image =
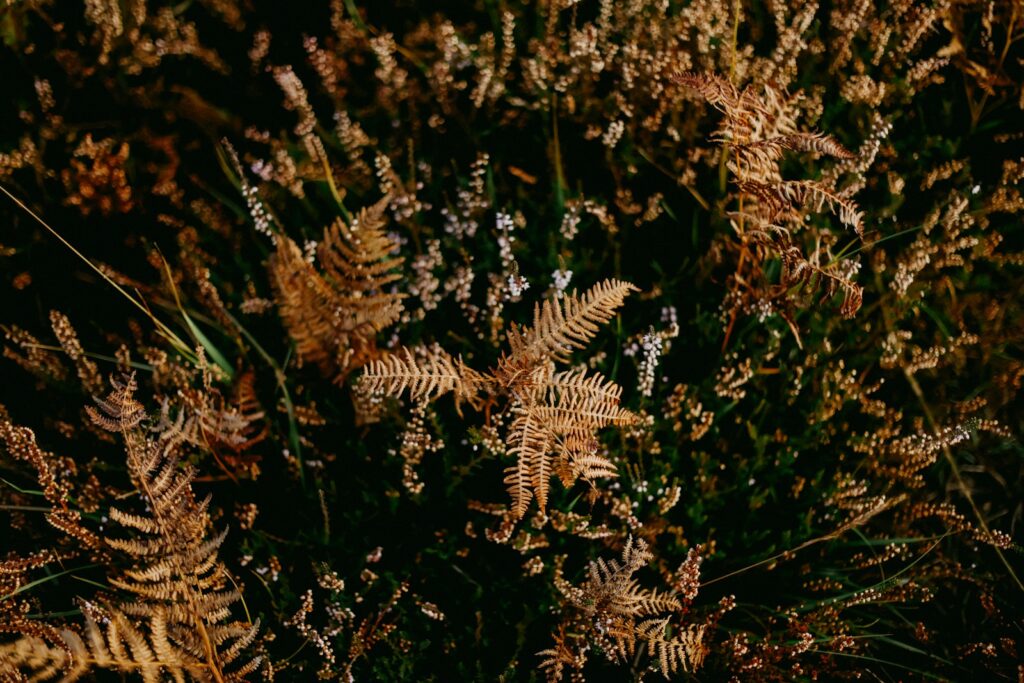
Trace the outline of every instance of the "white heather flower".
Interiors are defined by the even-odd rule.
[[[612,149],[617,145],[623,134],[624,130],[624,122],[621,120],[617,120],[610,123],[602,138],[602,142],[607,148]]]
[[[307,263],[312,264],[314,263],[316,256],[316,251],[318,246],[318,242],[314,240],[306,240],[303,247],[304,257]]]
[[[555,295],[558,297],[562,297],[572,278],[573,274],[573,270],[556,269],[558,270],[553,271],[552,276],[557,294]]]
[[[639,373],[639,392],[645,397],[651,397],[657,376],[657,367],[663,348],[663,342],[662,337],[652,329],[642,338],[643,357],[640,362]]]
[[[508,276],[507,282],[509,294],[511,298],[519,298],[529,287],[529,283],[525,277],[517,274],[513,274]]]

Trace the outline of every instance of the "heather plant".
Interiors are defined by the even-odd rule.
[[[1024,651],[1021,525],[1024,512],[1022,250],[1024,8],[1016,1],[677,2],[673,0],[424,3],[339,0],[298,9],[287,3],[9,0],[0,7],[0,63],[7,95],[0,112],[0,520],[0,680],[27,680],[1017,680]]]

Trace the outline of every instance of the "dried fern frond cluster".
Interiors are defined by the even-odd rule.
[[[863,288],[844,276],[834,254],[826,249],[805,256],[793,234],[808,229],[806,211],[820,212],[825,209],[837,215],[841,223],[863,238],[863,214],[854,201],[837,188],[822,181],[783,179],[780,164],[786,151],[809,152],[851,161],[855,156],[830,136],[820,133],[801,132],[797,128],[797,98],[768,84],[758,89],[752,83],[741,90],[720,75],[684,73],[676,77],[679,83],[696,91],[710,104],[723,113],[724,117],[713,138],[722,148],[737,191],[737,208],[728,215],[739,240],[740,264],[750,262],[753,272],[740,271],[732,280],[738,306],[752,294],[742,295],[742,290],[752,287],[745,279],[755,277],[767,259],[765,252],[778,257],[782,265],[779,281],[761,301],[768,303],[777,302],[780,314],[792,321],[790,292],[795,288],[812,292],[821,290],[821,301],[827,301],[840,291],[843,296],[841,311],[845,317],[853,317],[862,304]]]
[[[654,559],[645,541],[630,537],[623,548],[620,561],[599,559],[590,564],[586,581],[580,586],[573,586],[558,574],[555,583],[575,613],[571,620],[561,625],[555,639],[555,647],[538,653],[545,658],[540,666],[552,681],[562,681],[566,666],[580,673],[585,665],[588,650],[593,646],[609,659],[628,662],[636,659],[638,645],[644,646],[646,656],[657,664],[657,669],[666,679],[679,672],[693,672],[701,666],[707,648],[702,641],[705,629],[704,624],[680,626],[672,616],[683,613],[683,607],[692,597],[681,599],[672,594],[641,588],[634,574]]]
[[[427,402],[452,392],[458,405],[464,401],[491,414],[492,405],[511,422],[504,439],[508,454],[516,458],[515,465],[507,468],[505,480],[515,516],[522,519],[534,497],[542,512],[547,506],[551,478],[556,475],[567,488],[580,478],[586,481],[617,476],[615,465],[602,455],[596,431],[607,426],[625,427],[637,423],[636,415],[619,405],[622,388],[596,373],[588,375],[586,369],[557,371],[556,362],[568,363],[572,349],[582,349],[613,316],[635,286],[611,279],[597,284],[581,296],[574,292],[535,305],[533,326],[521,327],[513,323],[508,333],[509,351],[501,355],[496,366],[485,373],[477,372],[437,347],[415,351],[404,349],[371,363],[361,377],[364,390],[399,397],[406,391],[413,401]]]
[[[97,400],[97,408],[87,407],[90,418],[101,428],[119,434],[125,445],[128,473],[146,508],[142,513],[130,512],[119,506],[110,507],[109,520],[134,534],[125,537],[104,535],[103,547],[130,559],[130,567],[108,579],[111,586],[131,598],[110,598],[98,604],[81,603],[86,620],[83,635],[69,629],[60,630],[57,642],[46,642],[36,634],[0,647],[0,660],[13,667],[30,669],[34,680],[47,680],[60,674],[63,680],[77,680],[101,667],[140,674],[145,681],[182,680],[213,681],[242,680],[260,664],[256,657],[229,671],[229,666],[245,653],[258,633],[259,623],[230,622],[231,605],[240,599],[217,553],[227,533],[210,536],[209,501],[196,501],[192,488],[195,471],[180,465],[182,439],[165,433],[155,440],[146,433],[147,411],[134,397],[137,385],[132,375],[113,382],[114,388],[106,398]]]

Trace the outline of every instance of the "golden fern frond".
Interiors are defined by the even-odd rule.
[[[552,466],[550,453],[551,441],[550,433],[540,421],[537,415],[530,407],[518,409],[507,438],[508,453],[516,457],[516,465],[506,468],[505,483],[512,498],[512,510],[515,517],[521,518],[525,515],[531,499],[535,496],[542,510],[546,507],[552,472]]]
[[[637,655],[637,645],[642,644],[666,677],[678,671],[692,672],[702,664],[706,649],[702,641],[705,626],[690,626],[673,636],[669,635],[671,615],[682,610],[682,603],[674,594],[641,588],[633,575],[654,559],[645,540],[629,537],[620,558],[607,561],[600,557],[589,564],[587,580],[579,587],[569,584],[561,576],[560,564],[556,565],[556,587],[573,607],[555,637],[555,647],[540,653],[545,659],[540,666],[552,680],[558,680],[567,666],[581,668],[585,659],[579,659],[592,644],[611,661],[628,661]],[[579,645],[571,648],[564,638],[567,627],[577,634]]]
[[[618,472],[613,463],[597,452],[599,444],[593,436],[572,434],[558,440],[559,444],[559,450],[555,470],[563,484],[567,487],[580,478],[591,482],[600,478],[618,478]]]
[[[183,683],[187,680],[200,681],[239,681],[252,670],[252,666],[219,678],[200,657],[184,648],[177,640],[171,628],[170,618],[166,611],[152,611],[140,620],[117,609],[82,603],[85,622],[82,634],[68,628],[58,631],[59,642],[52,644],[37,636],[26,636],[0,646],[0,673],[5,671],[16,672],[32,681],[45,681],[59,678],[64,683],[70,683],[95,675],[96,669],[106,669],[140,676],[145,683],[157,683],[168,679]]]
[[[634,605],[635,613],[640,616],[644,616],[653,615],[666,612],[672,612],[680,610],[682,606],[679,600],[675,596],[665,593],[660,593],[656,589],[652,590],[641,590],[636,593]]]
[[[279,236],[276,251],[270,261],[270,275],[282,319],[295,343],[300,361],[316,363],[326,370],[337,370],[342,377],[351,369],[362,365],[375,355],[375,334],[396,322],[401,315],[403,294],[384,290],[401,276],[395,271],[405,259],[392,255],[398,245],[383,230],[383,215],[387,203],[383,202],[361,211],[350,227],[339,219],[326,228],[316,253],[322,273],[313,265],[295,242],[286,236]]]
[[[416,353],[405,347],[380,359],[370,361],[360,379],[361,387],[368,391],[398,398],[405,391],[413,401],[430,401],[453,391],[458,405],[463,399],[472,403],[480,389],[487,381],[486,377],[468,367],[461,359],[455,359],[437,346],[416,348]]]
[[[584,348],[585,344],[593,338],[602,325],[611,319],[630,292],[639,291],[634,285],[620,280],[610,279],[596,284],[581,297],[574,291],[558,299],[545,301],[535,306],[533,327],[524,329],[513,323],[509,336],[512,361],[525,362],[548,358],[566,361],[572,348]]]
[[[508,454],[517,458],[516,464],[506,469],[505,481],[513,501],[512,512],[518,519],[524,516],[531,500],[534,496],[542,510],[546,507],[552,474],[556,474],[567,487],[581,476],[588,480],[617,476],[614,466],[606,459],[597,454],[596,430],[609,425],[623,426],[636,423],[637,418],[632,412],[619,406],[621,388],[598,374],[588,378],[584,369],[551,374],[549,364],[544,364],[522,382],[526,389],[519,398],[526,403],[517,405],[515,415],[506,440]],[[557,448],[557,461],[552,455]]]
[[[562,681],[565,667],[569,667],[575,672],[581,672],[586,662],[586,648],[574,650],[567,641],[564,625],[554,637],[555,642],[554,647],[540,651],[536,654],[544,658],[538,666],[548,681]]]
[[[669,628],[669,617],[641,621],[636,627],[636,635],[646,642],[651,657],[657,659],[661,673],[667,678],[678,671],[691,672],[700,666],[703,661],[706,650],[703,641],[704,625],[692,626],[673,637],[667,637],[666,632]]]
[[[631,411],[620,406],[621,387],[597,374],[588,378],[584,370],[555,374],[548,387],[549,391],[547,405],[536,405],[536,410],[548,430],[556,434],[581,433],[592,434],[594,430],[610,425],[625,426],[635,424],[639,418]]]
[[[598,374],[588,377],[585,370],[555,372],[555,360],[566,360],[571,348],[582,348],[613,315],[631,291],[638,291],[631,283],[609,279],[594,286],[581,297],[576,293],[535,306],[533,327],[523,328],[513,325],[509,333],[510,349],[487,374],[476,372],[437,347],[421,348],[415,353],[407,347],[369,363],[358,383],[365,403],[373,393],[397,397],[407,391],[413,401],[429,401],[453,391],[458,408],[465,399],[475,408],[493,405],[498,398],[506,399],[506,412],[513,418],[505,437],[506,452],[517,459],[514,465],[506,468],[504,481],[512,498],[511,516],[522,519],[534,497],[544,510],[550,489],[550,477],[555,474],[568,486],[580,475],[587,479],[616,475],[611,462],[597,455],[595,430],[611,425],[633,425],[638,417],[619,405],[622,388]]]
[[[195,471],[181,464],[177,448],[179,441],[151,440],[140,426],[146,415],[140,403],[133,398],[135,379],[131,376],[115,384],[109,397],[97,400],[100,410],[89,411],[96,424],[120,433],[125,444],[129,477],[142,496],[147,509],[139,514],[112,507],[109,518],[135,534],[126,538],[107,538],[107,545],[132,557],[134,566],[109,580],[111,584],[133,595],[135,599],[118,604],[112,613],[150,621],[153,650],[164,660],[172,651],[168,642],[174,642],[173,651],[195,660],[181,659],[203,673],[196,680],[225,681],[233,676],[226,671],[257,634],[258,624],[229,623],[230,606],[240,598],[237,591],[227,587],[227,571],[216,554],[226,535],[226,531],[209,538],[207,533],[211,523],[207,511],[209,500],[197,501],[191,486]],[[124,636],[134,656],[152,660],[136,631],[124,630]],[[113,653],[121,641],[112,637],[108,641]],[[251,661],[242,667],[245,671],[256,665]]]
[[[854,229],[859,236],[863,236],[863,213],[854,201],[840,196],[832,189],[820,182],[814,181],[784,181],[778,188],[779,192],[793,204],[807,204],[812,206],[815,211],[821,211],[824,206],[837,215],[842,223]]]
[[[710,74],[690,72],[684,72],[674,75],[673,80],[677,83],[696,91],[710,104],[726,114],[735,115],[759,110],[763,110],[763,106],[753,95],[749,89],[739,90],[728,79],[716,74]]]
[[[597,610],[605,609],[620,613],[633,614],[631,607],[635,600],[634,592],[635,582],[632,578],[633,574],[653,559],[653,555],[649,550],[647,543],[642,539],[635,539],[631,536],[624,547],[620,561],[600,558],[590,563],[588,570],[588,581],[584,588],[584,592],[592,609]]]
[[[333,302],[334,294],[328,284],[306,260],[301,248],[289,238],[279,235],[276,252],[269,261],[270,278],[281,318],[296,346],[296,355],[300,362],[311,362],[327,369],[336,357],[340,323],[338,312]]]
[[[113,389],[106,398],[94,398],[99,410],[89,405],[85,409],[91,420],[98,426],[112,432],[126,431],[134,429],[146,418],[146,412],[144,406],[133,398],[137,388],[137,384],[133,373],[121,378],[110,378]]]
[[[361,294],[372,300],[376,297],[394,303],[397,295],[383,293],[383,287],[401,278],[400,272],[394,272],[404,263],[404,258],[393,255],[399,246],[385,231],[384,213],[388,204],[387,197],[371,207],[362,209],[350,226],[340,219],[324,230],[323,241],[317,246],[317,257],[327,276],[338,291],[347,292],[354,300]]]
[[[854,201],[840,196],[833,190],[818,181],[784,181],[769,183],[754,181],[742,181],[738,183],[740,191],[757,198],[771,209],[767,221],[772,222],[795,206],[809,205],[816,211],[820,211],[826,206],[837,215],[842,223],[854,229],[859,236],[863,236],[863,214]]]
[[[586,368],[578,368],[552,374],[545,387],[549,393],[549,401],[554,403],[560,400],[565,396],[572,396],[576,399],[611,404],[619,404],[622,392],[622,387],[598,373],[594,373],[588,376]]]
[[[700,74],[686,71],[673,77],[676,82],[695,91],[716,109],[725,115],[724,121],[714,137],[720,141],[726,141],[730,143],[744,143],[759,135],[763,136],[766,130],[776,130],[780,128],[777,121],[779,113],[770,111],[767,103],[761,100],[749,86],[739,90],[728,79],[716,74]]]
[[[815,152],[835,157],[841,159],[851,159],[856,156],[848,150],[831,136],[820,132],[809,133],[805,132],[797,132],[785,135],[775,136],[766,139],[744,143],[739,143],[738,146],[748,149],[769,148],[778,149],[781,156],[781,150]]]

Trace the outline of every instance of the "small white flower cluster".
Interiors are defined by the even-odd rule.
[[[225,139],[223,143],[238,175],[242,194],[246,201],[248,210],[257,231],[270,237],[272,243],[276,245],[276,238],[270,226],[271,220],[270,215],[260,199],[256,187],[249,184],[237,153],[233,145]]]
[[[242,176],[241,181],[242,193],[245,198],[248,210],[253,221],[255,229],[259,232],[271,238],[272,242],[276,244],[276,237],[270,227],[270,216],[258,195],[257,190],[254,186],[249,185],[248,181]]]
[[[443,263],[440,241],[435,239],[427,241],[426,252],[418,255],[414,258],[410,265],[414,275],[408,287],[409,294],[421,299],[423,311],[435,310],[443,295],[438,291],[441,284],[434,271]]]
[[[441,213],[445,220],[445,232],[453,235],[460,240],[474,237],[479,226],[478,217],[491,206],[486,191],[486,180],[489,158],[487,154],[481,153],[471,166],[469,188],[458,190],[455,211],[450,211],[446,208],[441,208]]]
[[[306,262],[312,265],[315,261],[318,242],[314,240],[305,240],[303,248],[304,258]]]
[[[507,285],[510,299],[518,299],[529,287],[529,283],[526,278],[518,274],[513,274],[508,276]]]
[[[642,342],[643,354],[639,368],[639,390],[642,396],[648,397],[652,395],[657,376],[657,366],[663,350],[663,340],[660,334],[656,333],[652,327],[648,333],[644,335]]]
[[[512,232],[516,227],[516,222],[510,214],[498,211],[496,215],[496,227],[499,234],[497,239],[503,272],[502,280],[505,286],[507,300],[518,300],[529,287],[529,283],[525,277],[520,275],[518,266],[512,251],[512,246],[516,240]]]
[[[582,218],[581,211],[581,206],[579,202],[568,203],[566,212],[563,217],[561,222],[560,231],[563,237],[567,241],[572,241],[578,233],[578,228]]]
[[[552,276],[557,297],[561,298],[568,286],[573,276],[573,270],[568,270],[558,269],[553,271]]]
[[[614,148],[618,143],[624,133],[625,123],[621,120],[617,120],[610,123],[602,138],[602,142],[609,150]]]

